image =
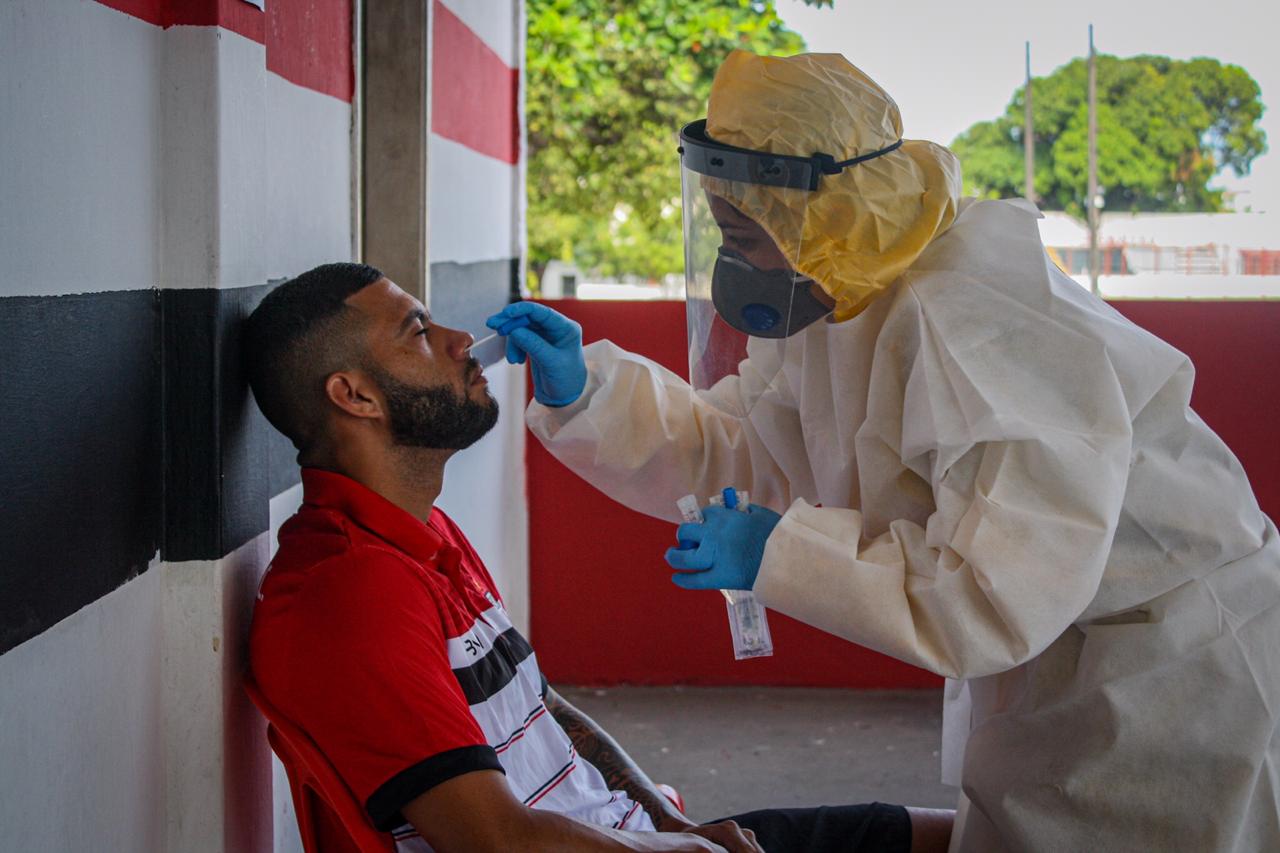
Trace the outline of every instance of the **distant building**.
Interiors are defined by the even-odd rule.
[[[1117,297],[1216,298],[1280,298],[1280,215],[1261,213],[1103,213],[1099,232],[1100,288],[1104,295]],[[1063,212],[1046,212],[1040,223],[1041,235],[1052,261],[1079,282],[1088,285],[1089,232],[1083,222]]]

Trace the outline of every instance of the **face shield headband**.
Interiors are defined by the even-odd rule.
[[[774,154],[735,147],[717,142],[706,134],[706,118],[688,124],[681,130],[679,151],[685,168],[703,175],[724,180],[811,191],[817,190],[822,175],[837,175],[845,169],[896,151],[903,143],[902,138],[882,149],[843,161],[836,161],[832,155],[818,152],[808,157]]]

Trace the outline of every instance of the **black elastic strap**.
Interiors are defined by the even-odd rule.
[[[825,174],[838,174],[845,168],[889,154],[902,146],[904,140],[900,139],[891,145],[879,150],[843,161],[836,162],[831,155],[820,153],[813,155],[813,159],[817,162],[821,171]]]

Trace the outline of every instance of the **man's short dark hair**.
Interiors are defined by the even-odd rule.
[[[246,362],[252,392],[267,420],[305,454],[322,437],[325,420],[324,382],[334,372],[359,366],[364,352],[355,312],[344,304],[348,298],[384,276],[375,267],[353,263],[331,263],[317,267],[282,284],[267,295],[249,317],[246,332]]]

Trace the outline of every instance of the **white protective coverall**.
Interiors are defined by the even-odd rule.
[[[1189,407],[1194,370],[1185,355],[1129,322],[1048,263],[1032,208],[1024,202],[965,202],[954,224],[865,312],[844,323],[817,323],[789,340],[782,371],[767,389],[751,388],[751,361],[708,393],[760,397],[746,420],[733,418],[695,395],[685,380],[604,340],[585,348],[589,377],[583,397],[562,409],[531,403],[526,421],[552,454],[605,493],[650,515],[677,523],[676,498],[735,486],[784,515],[767,542],[755,592],[767,606],[849,640],[946,676],[943,780],[962,787],[953,851],[1280,851],[1280,745],[1280,543],[1232,453]]]

